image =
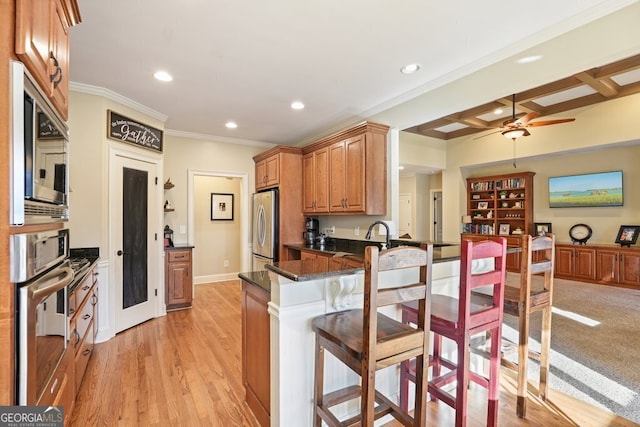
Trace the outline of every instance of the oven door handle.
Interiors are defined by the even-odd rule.
[[[42,296],[45,297],[64,288],[72,282],[74,277],[74,271],[69,267],[65,267],[60,269],[54,269],[53,271],[49,272],[39,279],[37,281],[34,285],[41,281],[47,281],[60,276],[61,278],[55,282],[43,287],[33,286],[34,290],[30,293],[33,299],[37,299]]]

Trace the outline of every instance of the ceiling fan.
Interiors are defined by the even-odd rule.
[[[575,121],[575,118],[560,119],[540,121],[534,122],[530,121],[541,115],[536,112],[530,112],[519,118],[516,118],[515,110],[516,100],[516,95],[512,94],[512,117],[504,122],[502,127],[496,131],[478,137],[473,139],[478,139],[496,133],[500,133],[504,136],[514,141],[518,138],[524,136],[528,136],[531,134],[526,128],[533,127],[544,126]]]

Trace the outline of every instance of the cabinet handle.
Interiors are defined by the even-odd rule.
[[[54,90],[56,88],[62,80],[63,76],[62,71],[60,67],[57,67],[56,73],[53,75],[57,75],[59,72],[59,76],[57,80],[53,81]]]
[[[82,356],[87,356],[91,353],[91,349],[85,349],[82,354],[84,355]]]
[[[87,320],[91,318],[91,315],[87,314],[85,314],[82,318],[85,320]]]
[[[91,288],[89,287],[91,286],[86,285],[81,289],[84,291],[85,291]]]
[[[73,334],[76,338],[76,340],[73,345],[74,349],[76,348],[79,343],[80,339],[80,336],[77,330],[78,329],[74,329]]]
[[[96,304],[97,306],[97,302],[98,300],[97,295],[93,294],[91,300],[91,304],[95,306]]]
[[[55,73],[54,74],[50,74],[50,82],[52,82],[57,78],[59,73],[61,73],[61,69],[57,60],[53,52],[54,51],[50,51],[50,55],[49,58],[53,60],[53,64],[56,69]]]

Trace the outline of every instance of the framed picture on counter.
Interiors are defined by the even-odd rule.
[[[234,195],[229,193],[211,193],[211,220],[234,220]]]
[[[506,223],[507,224],[500,224],[499,229],[499,235],[509,235],[510,233],[510,224]]]

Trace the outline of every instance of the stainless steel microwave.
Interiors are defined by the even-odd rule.
[[[11,162],[11,201],[10,224],[15,225],[64,221],[68,220],[68,195],[69,191],[68,148],[69,142],[67,126],[57,113],[21,62],[12,61],[11,66],[11,121],[12,125]]]

